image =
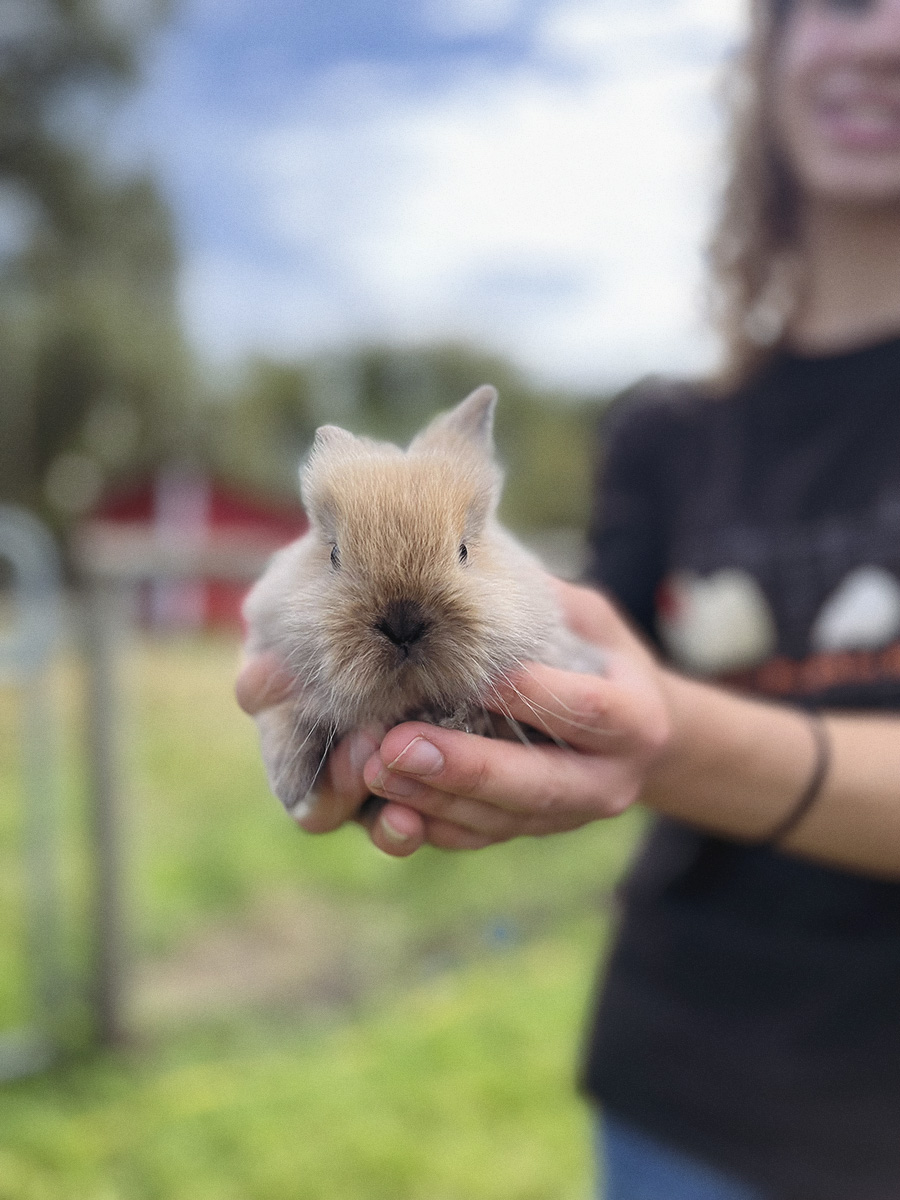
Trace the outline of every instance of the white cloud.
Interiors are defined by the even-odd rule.
[[[629,5],[622,0],[594,0],[590,3],[574,0],[550,10],[544,19],[540,36],[546,48],[568,57],[577,57],[595,65],[602,55],[612,50],[631,52],[641,44],[663,50],[691,38],[718,39],[727,44],[735,40],[746,23],[747,0],[639,0]]]
[[[604,4],[562,3],[541,29],[541,53],[580,66],[576,71],[545,70],[538,62],[510,74],[471,69],[449,91],[425,97],[403,91],[389,73],[362,69],[327,80],[317,104],[262,132],[245,149],[245,168],[260,200],[259,219],[282,252],[277,269],[222,259],[192,263],[186,275],[186,303],[199,339],[221,355],[260,345],[283,352],[311,352],[323,345],[375,337],[406,341],[459,335],[503,351],[548,379],[585,384],[619,381],[640,370],[694,368],[710,354],[695,303],[701,277],[699,249],[708,218],[716,126],[710,96],[717,65],[739,31],[742,5],[736,0],[609,0]]]
[[[523,0],[422,0],[422,15],[426,26],[439,36],[450,38],[462,38],[497,33],[508,27],[519,14],[523,6]]]

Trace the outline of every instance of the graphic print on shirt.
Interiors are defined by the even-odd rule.
[[[820,611],[812,628],[810,638],[813,650],[824,651],[880,649],[900,637],[900,580],[883,568],[863,565],[850,572]]]
[[[726,568],[704,577],[692,571],[675,571],[664,580],[656,594],[657,622],[660,639],[673,661],[696,674],[715,675],[756,665],[773,654],[777,644],[777,633],[771,608],[758,582],[747,571],[736,568]]]
[[[784,545],[798,546],[798,531],[774,531],[769,539],[736,527],[706,533],[702,556],[697,547],[681,546],[682,554],[693,565],[669,571],[655,598],[659,638],[674,663],[694,675],[716,679],[750,691],[777,696],[802,696],[872,684],[900,687],[900,523],[892,507],[866,521],[865,537],[859,525],[838,531],[833,525],[806,530],[804,571],[785,571]],[[876,561],[852,561],[861,548]],[[810,581],[821,584],[815,597],[810,590]],[[774,613],[785,614],[780,629]]]

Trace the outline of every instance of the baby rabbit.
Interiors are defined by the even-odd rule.
[[[361,438],[335,426],[321,426],[301,475],[301,489],[311,526],[306,535],[277,553],[243,605],[251,652],[275,651],[298,681],[292,697],[258,715],[263,753],[273,790],[294,817],[304,816],[313,800],[310,794],[333,742],[358,726],[377,724],[386,728],[415,718],[480,733],[497,733],[503,721],[487,711],[497,684],[529,659],[578,671],[603,672],[603,653],[564,628],[550,583],[538,560],[502,528],[495,517],[502,477],[493,455],[492,427],[497,392],[484,385],[453,409],[435,418],[406,449]]]

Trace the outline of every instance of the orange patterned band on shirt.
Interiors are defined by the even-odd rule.
[[[821,652],[800,660],[779,656],[771,658],[757,667],[721,675],[718,681],[739,689],[773,696],[810,695],[836,687],[900,679],[900,642],[895,642],[885,647],[874,650],[852,650]]]

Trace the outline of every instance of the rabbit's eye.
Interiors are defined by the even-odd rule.
[[[330,559],[332,567],[336,570],[340,568],[340,553],[337,544],[333,544],[331,550]]]
[[[461,543],[459,549],[459,561],[462,563],[466,563],[468,556],[468,551],[466,543]]]

